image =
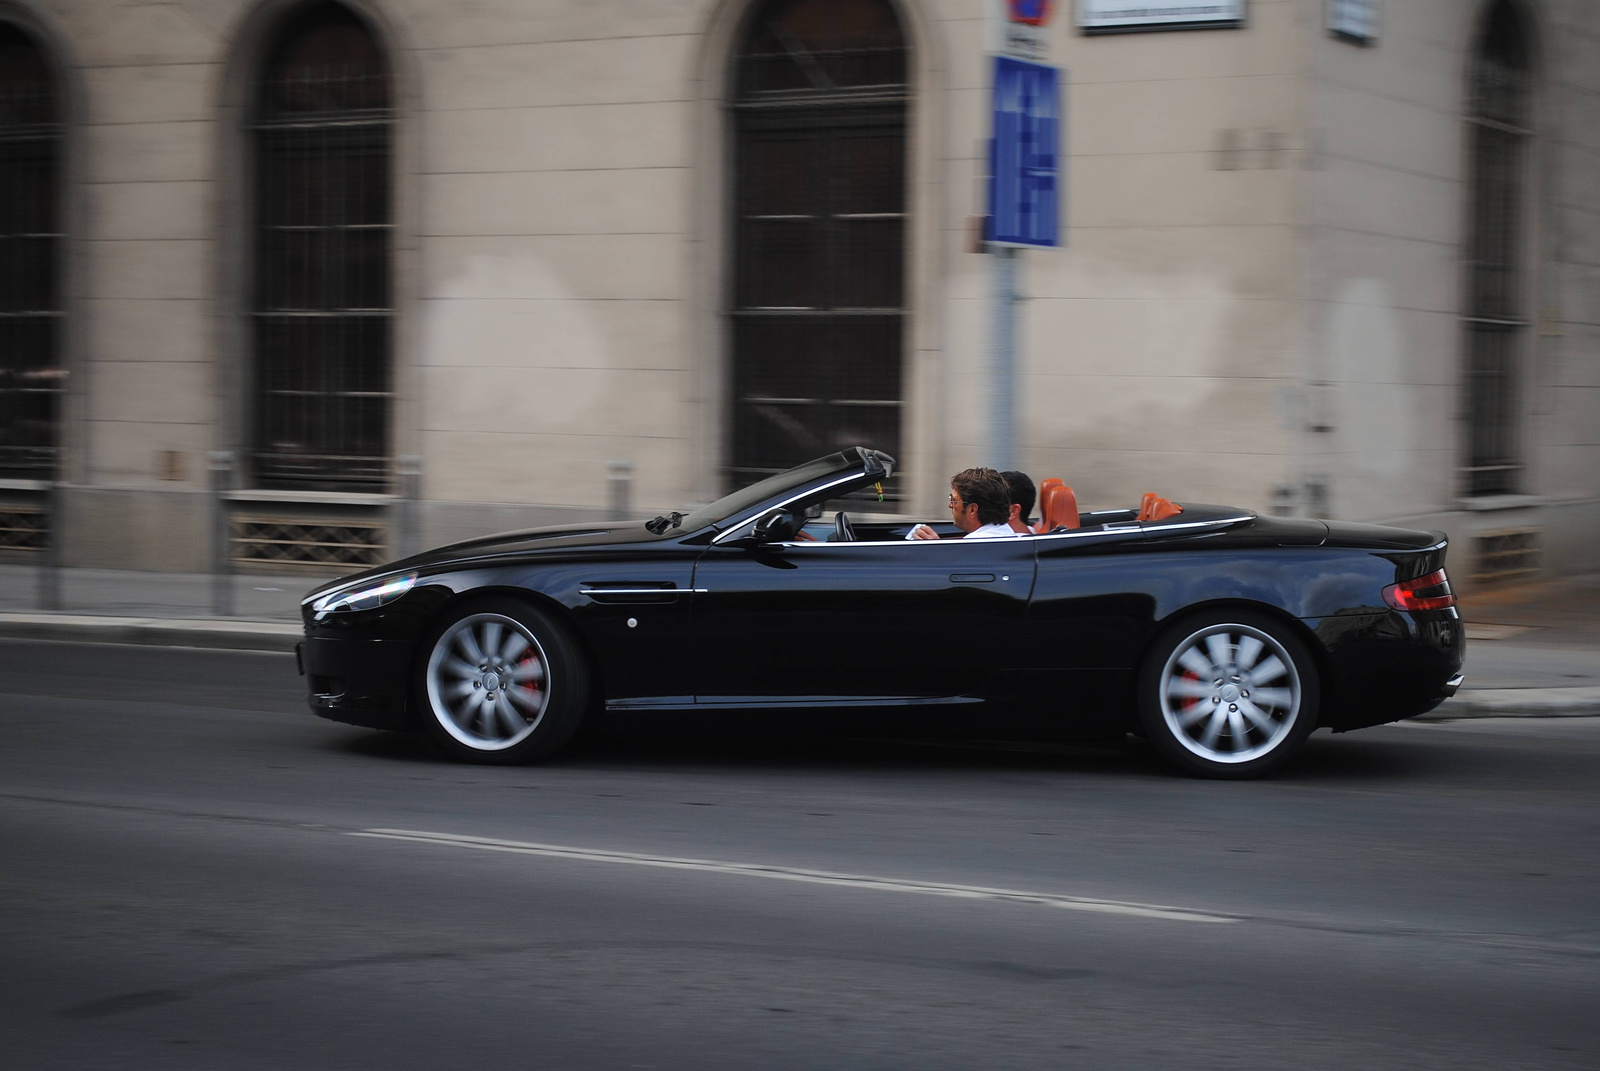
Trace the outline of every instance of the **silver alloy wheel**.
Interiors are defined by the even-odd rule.
[[[1242,623],[1222,623],[1203,627],[1180,642],[1165,662],[1157,687],[1162,716],[1174,739],[1196,756],[1213,763],[1236,764],[1258,759],[1271,752],[1289,736],[1300,713],[1302,696],[1300,676],[1292,657],[1272,635]]]
[[[454,739],[475,750],[492,751],[510,748],[530,736],[543,718],[549,702],[545,652],[527,627],[505,615],[475,612],[452,624],[434,644],[427,666],[425,680],[427,696],[436,720]]]

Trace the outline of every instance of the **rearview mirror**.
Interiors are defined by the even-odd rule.
[[[752,534],[754,541],[758,543],[782,542],[794,539],[799,529],[799,523],[794,513],[784,510],[778,510],[761,518],[754,526]]]

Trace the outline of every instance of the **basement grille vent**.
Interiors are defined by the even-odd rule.
[[[0,506],[0,550],[41,551],[47,548],[49,527],[47,515],[43,510]]]
[[[1506,580],[1534,575],[1539,571],[1542,554],[1540,529],[1529,528],[1485,532],[1476,536],[1474,542],[1474,566],[1473,579],[1482,583]]]
[[[388,525],[382,522],[301,522],[267,518],[234,517],[231,526],[233,561],[244,566],[272,564],[345,568],[378,565],[386,560]]]

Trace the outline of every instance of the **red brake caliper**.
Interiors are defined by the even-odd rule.
[[[1183,703],[1182,709],[1182,713],[1188,713],[1202,702],[1201,697],[1186,697]],[[1181,679],[1194,681],[1198,681],[1202,678],[1186,667],[1181,675]]]
[[[520,687],[530,694],[529,698],[533,700],[533,704],[537,709],[540,689],[540,682],[536,680],[531,680],[525,684],[513,681],[513,686]],[[518,663],[518,668],[538,665],[538,658],[530,649]],[[528,720],[532,720],[524,712],[523,716]]]

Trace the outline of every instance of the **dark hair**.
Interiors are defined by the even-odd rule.
[[[1007,523],[1009,519],[1010,491],[1006,482],[998,471],[988,468],[972,468],[956,474],[951,481],[951,486],[963,503],[976,505],[978,519],[983,525]]]
[[[1001,473],[1002,477],[1008,485],[1011,503],[1020,506],[1020,519],[1026,522],[1032,514],[1037,498],[1035,483],[1025,473],[1015,470],[1009,470]]]

